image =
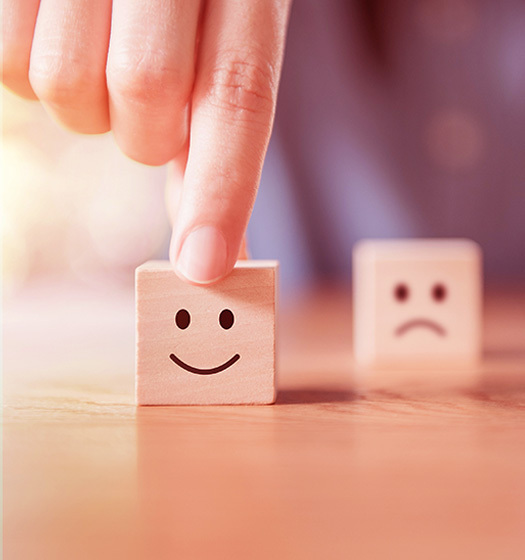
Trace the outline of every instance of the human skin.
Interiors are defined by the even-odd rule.
[[[168,211],[174,225],[170,247],[170,258],[178,275],[191,283],[206,284],[218,281],[232,269],[238,257],[245,256],[244,235],[255,199],[273,122],[291,0],[3,0],[3,83],[20,96],[41,101],[51,116],[67,128],[80,133],[95,134],[112,130],[117,144],[128,157],[147,165],[160,165],[170,162],[167,191]]]

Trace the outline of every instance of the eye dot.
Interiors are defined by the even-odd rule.
[[[232,311],[228,309],[225,309],[220,313],[219,318],[219,322],[222,328],[228,330],[226,329],[230,329],[233,326],[234,322],[234,315]]]
[[[440,302],[446,299],[447,294],[447,290],[445,286],[445,285],[438,283],[433,286],[432,291],[432,296],[434,300]]]
[[[395,286],[394,291],[394,295],[397,300],[401,302],[403,302],[407,300],[409,296],[409,289],[407,285],[403,283],[400,283]]]
[[[176,313],[175,318],[175,322],[177,326],[181,329],[185,329],[189,326],[191,319],[189,312],[185,309],[181,309]]]

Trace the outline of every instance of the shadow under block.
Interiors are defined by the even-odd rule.
[[[381,369],[413,367],[431,368],[436,367],[464,368],[475,367],[479,360],[481,351],[482,252],[476,243],[465,239],[418,239],[414,240],[364,240],[356,244],[353,253],[354,351],[356,365],[368,368]]]
[[[274,261],[239,261],[232,272],[219,283],[208,286],[192,286],[178,278],[168,261],[149,261],[136,269],[136,320],[137,342],[136,369],[136,402],[140,405],[231,404],[269,404],[275,402],[275,330],[278,263]]]

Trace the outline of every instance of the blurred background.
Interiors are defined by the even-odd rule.
[[[250,247],[254,258],[280,258],[284,293],[335,278],[345,283],[350,277],[351,247],[360,237],[469,237],[482,244],[488,282],[525,283],[525,3],[521,0],[409,0],[333,1],[300,0],[293,7],[275,127],[249,232]],[[23,101],[3,91],[2,215],[4,292],[8,296],[30,285],[55,282],[132,289],[134,268],[149,258],[166,258],[170,230],[164,203],[165,170],[135,164],[119,153],[110,134],[86,138],[62,130],[51,121],[39,104]]]
[[[133,269],[144,260],[165,254],[169,238],[169,226],[165,211],[163,183],[166,171],[162,168],[149,168],[131,161],[119,152],[110,134],[99,136],[82,136],[62,130],[49,118],[40,104],[21,100],[3,89],[3,163],[2,167],[3,199],[2,212],[4,291],[7,295],[35,282],[55,282],[78,283],[95,286],[109,283],[115,285],[133,285]]]

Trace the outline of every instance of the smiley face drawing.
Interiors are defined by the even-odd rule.
[[[421,368],[445,365],[455,366],[475,364],[479,360],[481,333],[481,251],[474,242],[462,239],[416,239],[412,240],[367,240],[359,242],[354,249],[353,257],[354,277],[354,352],[357,365],[382,369],[413,366]]]
[[[210,375],[219,373],[227,369],[235,364],[240,359],[240,355],[237,353],[228,360],[222,364],[211,368],[198,368],[184,362],[182,359],[171,353],[169,357],[177,365],[190,373],[200,375]],[[175,316],[175,323],[179,329],[184,330],[190,326],[191,320],[190,313],[185,309],[180,309]],[[230,330],[234,323],[234,315],[232,311],[228,309],[223,309],[219,315],[219,325],[225,330]]]
[[[167,261],[150,261],[136,269],[136,402],[140,405],[246,404],[269,404],[275,401],[275,343],[276,299],[278,264],[274,261],[240,261],[228,276],[216,284],[205,286],[190,285],[177,276]]]

